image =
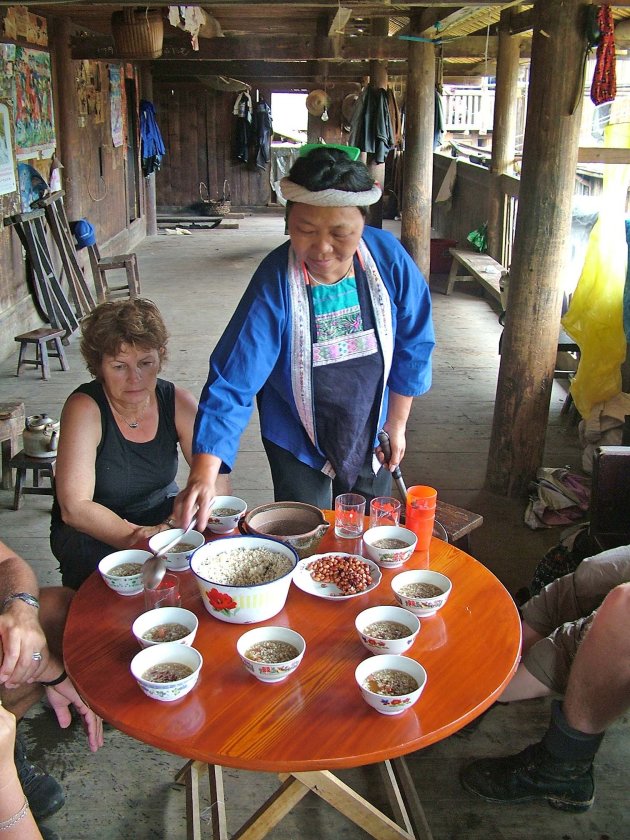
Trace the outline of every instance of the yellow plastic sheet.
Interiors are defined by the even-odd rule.
[[[623,328],[623,295],[626,273],[628,250],[625,231],[626,197],[630,180],[630,165],[610,165],[604,166],[603,191],[599,217],[590,235],[583,269],[569,308],[562,321],[564,329],[580,347],[580,360],[577,372],[571,384],[571,393],[576,406],[582,417],[587,418],[594,404],[610,399],[621,392],[621,366],[626,354],[626,341]],[[609,125],[605,131],[605,147],[630,148],[630,123]]]

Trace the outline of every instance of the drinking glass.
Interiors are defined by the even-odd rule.
[[[177,607],[181,605],[181,598],[179,590],[179,579],[175,574],[166,573],[158,587],[154,589],[144,588],[144,597],[146,610],[162,607]]]
[[[400,521],[401,507],[401,503],[397,498],[383,496],[372,499],[370,503],[370,528],[380,526],[398,526]]]
[[[347,493],[338,495],[335,500],[335,533],[338,537],[350,539],[355,539],[361,536],[364,530],[364,519],[366,504],[366,498],[358,494]]]
[[[422,485],[408,487],[406,503],[406,526],[416,534],[417,540],[416,551],[428,551],[433,531],[437,496],[437,492],[434,488]]]

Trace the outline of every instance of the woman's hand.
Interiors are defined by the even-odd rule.
[[[193,518],[196,518],[196,530],[203,532],[206,528],[210,510],[216,494],[216,487],[221,461],[217,456],[206,454],[197,454],[193,456],[193,461],[187,485],[176,498],[173,510],[173,517],[180,526],[186,528]]]
[[[36,681],[38,676],[45,671],[49,663],[49,653],[46,638],[38,619],[38,612],[31,606],[17,599],[11,603],[0,617],[0,683],[10,690],[24,683]],[[33,659],[35,653],[41,654],[41,658]]]
[[[90,748],[92,752],[96,752],[103,744],[103,723],[101,718],[95,714],[80,696],[68,677],[57,685],[46,687],[46,694],[51,706],[54,710],[61,728],[67,728],[72,721],[71,706],[73,706],[82,718],[82,723],[87,735]]]

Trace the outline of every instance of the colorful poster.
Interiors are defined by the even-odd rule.
[[[46,52],[16,46],[15,75],[16,94],[15,103],[16,112],[15,119],[15,137],[16,155],[18,159],[26,159],[35,157],[42,152],[53,153],[56,144],[53,115],[53,109],[50,55]]]
[[[0,103],[0,196],[17,191],[17,184],[15,174],[15,165],[11,137],[11,125],[12,115],[7,104]]]
[[[122,146],[124,141],[123,118],[121,88],[121,73],[119,67],[110,66],[109,67],[110,91],[110,113],[112,142],[114,147],[118,147]]]

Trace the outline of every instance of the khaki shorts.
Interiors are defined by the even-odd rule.
[[[523,657],[522,662],[530,673],[555,693],[564,694],[572,662],[579,646],[591,623],[596,610],[610,590],[621,583],[630,582],[630,545],[612,549],[582,561],[574,573],[561,577],[549,584],[522,607],[522,616],[525,623],[538,633],[546,637],[533,645]]]

